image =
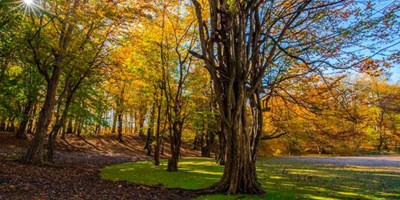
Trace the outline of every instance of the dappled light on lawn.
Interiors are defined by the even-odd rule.
[[[288,158],[284,159],[259,159],[257,166],[258,178],[263,187],[267,192],[265,199],[346,199],[350,198],[371,199],[393,199],[400,198],[400,184],[399,180],[400,172],[400,168],[394,167],[375,167],[373,168],[365,166],[335,166],[330,164],[314,163],[304,163]],[[180,171],[169,174],[165,169],[165,160],[162,161],[164,164],[158,167],[153,166],[151,162],[146,161],[142,162],[126,163],[107,167],[102,170],[101,175],[103,178],[111,180],[127,181],[135,183],[172,188],[195,189],[202,189],[218,181],[223,172],[223,167],[216,164],[213,159],[199,158],[185,158],[180,161]],[[243,197],[243,199],[264,199],[264,196],[248,195],[233,195],[229,196],[221,195],[208,195],[197,198],[200,199],[235,199]]]
[[[160,166],[156,166],[151,162],[146,161],[130,163],[125,163],[104,168],[101,173],[101,176],[106,179],[115,180],[122,180],[149,185],[158,186],[162,186],[170,188],[199,189],[207,187],[218,181],[222,174],[223,168],[217,165],[210,159],[198,159],[185,158],[180,161],[179,166],[179,171],[175,172],[168,172],[165,170],[167,162],[166,160],[162,160]]]

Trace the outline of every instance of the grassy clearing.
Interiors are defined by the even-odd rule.
[[[283,159],[260,159],[258,162],[258,173],[259,181],[267,192],[266,196],[234,195],[230,196],[222,195],[212,195],[199,197],[198,199],[216,200],[223,199],[400,199],[400,169],[393,167],[375,167],[353,166],[340,167],[327,164],[305,164]],[[123,180],[141,184],[162,186],[170,188],[197,189],[205,188],[218,181],[223,171],[223,167],[216,165],[213,159],[199,158],[184,158],[179,164],[180,172],[166,172],[166,165],[167,161],[163,160],[162,165],[157,167],[150,162],[142,162],[126,163],[105,167],[101,173],[102,178],[112,180]]]
[[[164,186],[169,188],[198,189],[204,188],[218,181],[222,173],[223,168],[215,164],[211,159],[201,158],[197,158],[193,159],[182,159],[179,163],[179,172],[167,172],[166,170],[167,160],[161,160],[161,166],[156,166],[151,162],[137,162],[125,163],[117,165],[109,166],[103,169],[100,176],[105,179],[116,180],[125,180],[131,182],[148,185],[157,186]]]

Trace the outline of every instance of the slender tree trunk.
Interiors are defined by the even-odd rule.
[[[34,123],[34,119],[30,118],[29,117],[27,128],[26,133],[31,134],[34,132],[33,129]]]
[[[171,156],[168,161],[168,166],[167,171],[178,171],[178,167],[179,155],[178,151],[174,150],[175,151],[171,152]],[[175,146],[174,149],[176,148]]]
[[[139,134],[139,130],[138,127],[139,125],[138,120],[139,122],[138,117],[138,111],[135,111],[134,114],[134,134]]]
[[[48,142],[47,152],[46,157],[46,161],[51,162],[53,162],[55,148],[56,144],[55,146],[57,135],[57,134],[62,126],[62,124],[60,127],[60,122],[58,122],[53,128],[49,135]]]
[[[10,124],[11,120],[12,119],[8,118],[6,124],[6,129],[5,129],[8,133],[10,131],[11,123]]]
[[[128,121],[128,116],[129,115],[125,114],[123,116],[125,123],[123,126],[123,130],[125,130],[122,132],[126,133],[129,133],[129,126],[127,125],[129,120]]]
[[[204,133],[204,129],[203,131],[202,129],[199,143],[200,145],[200,149],[201,151],[204,145],[204,135],[205,137]]]
[[[181,139],[182,133],[182,126],[183,126],[182,122],[178,121],[177,121],[172,124],[172,135],[170,135],[171,156],[168,162],[168,166],[167,171],[178,171],[178,163],[180,156]]]
[[[154,156],[154,162],[157,167],[160,163],[160,147],[161,139],[160,135],[161,117],[161,102],[157,107],[157,120],[156,137],[156,142]]]
[[[203,146],[201,150],[202,150],[202,157],[211,157],[211,152],[214,147],[215,135],[215,133],[213,132],[208,132],[205,136],[206,145]]]
[[[383,146],[384,151],[385,150],[389,150],[389,147],[387,139],[385,141],[384,139]]]
[[[146,138],[146,137],[144,133],[144,129],[143,131],[144,127],[144,123],[145,119],[143,115],[139,116],[139,128],[138,126],[139,132],[139,137],[142,139]]]
[[[380,130],[379,140],[378,147],[377,145],[377,149],[379,152],[382,148],[384,141],[382,132]]]
[[[12,117],[9,122],[8,126],[7,131],[12,132],[16,131],[15,130],[15,117]]]
[[[16,135],[17,138],[22,139],[26,139],[26,130],[29,120],[29,113],[30,113],[32,108],[34,104],[33,100],[28,100],[27,104],[25,106],[24,110],[22,114],[22,118],[18,129]]]
[[[2,119],[0,125],[0,131],[5,131],[6,129],[6,120],[4,119]]]
[[[160,154],[163,155],[164,155],[164,139],[162,136],[160,140],[161,142],[161,149]]]
[[[33,108],[30,114],[31,117],[29,117],[28,124],[28,126],[26,132],[30,134],[34,133],[34,125],[35,119],[37,108],[38,107],[36,103],[35,105],[34,103]]]
[[[116,133],[116,129],[118,117],[118,114],[117,113],[113,113],[113,122],[112,129],[111,133]]]
[[[33,124],[32,133],[33,136],[35,132],[36,132],[38,124],[38,120],[40,119],[36,119],[32,124]]]
[[[160,87],[158,92],[157,92],[157,96],[159,96],[156,100],[157,114],[157,118],[156,125],[157,123],[156,130],[156,142],[154,156],[154,162],[157,167],[160,163],[160,152],[161,138],[160,134],[161,122],[161,114],[162,108],[163,94],[162,87]],[[164,128],[163,132],[165,130],[165,126]],[[157,88],[155,89],[157,90]],[[166,127],[166,124],[165,125]]]
[[[198,150],[198,137],[196,133],[193,143],[193,147],[192,150]]]
[[[130,131],[129,131],[132,136],[133,134],[133,124],[134,118],[131,112],[130,114],[130,118],[129,125]]]
[[[59,66],[61,64],[56,64],[53,69],[52,77],[48,85],[45,100],[39,116],[37,126],[34,137],[30,146],[26,154],[22,160],[27,163],[39,162],[43,161],[42,153],[43,149],[43,141],[49,127],[53,112],[54,108],[57,87],[59,79],[61,72]]]
[[[79,121],[78,124],[77,130],[78,128],[77,132],[77,136],[80,137],[81,137],[83,126],[83,122]]]
[[[79,119],[75,119],[73,125],[73,134],[79,136],[78,133],[79,128],[80,124]]]
[[[73,130],[73,125],[72,121],[74,120],[70,119],[68,120],[68,124],[66,132],[68,134],[73,134],[74,133]]]
[[[122,136],[123,126],[122,128],[123,124],[123,118],[122,113],[119,113],[118,116],[118,141],[121,143],[123,143],[123,134]]]
[[[72,94],[69,94],[66,100],[64,109],[62,112],[61,117],[57,118],[55,123],[49,135],[48,141],[47,154],[46,160],[50,162],[53,162],[54,153],[56,144],[56,139],[59,132],[61,128],[62,128],[66,121],[70,105],[72,104],[73,91]]]
[[[63,23],[61,28],[59,41],[58,45],[59,49],[53,52],[53,56],[55,60],[52,71],[51,76],[48,72],[47,69],[43,69],[41,65],[37,64],[39,71],[46,79],[47,85],[47,89],[44,103],[40,113],[38,121],[37,126],[33,140],[26,154],[22,160],[27,163],[30,163],[38,161],[41,162],[43,161],[42,153],[43,149],[43,141],[46,136],[51,120],[53,114],[54,108],[56,101],[56,96],[57,88],[59,81],[61,73],[61,69],[63,62],[63,54],[61,54],[67,50],[70,35],[75,27],[68,23]],[[76,8],[77,8],[81,0],[74,0],[73,5],[70,12],[69,12],[68,16],[74,16]],[[40,63],[40,60],[36,60],[37,55],[35,51],[35,59],[36,63]],[[27,40],[32,48],[36,48],[32,44],[30,40]],[[40,22],[43,22],[42,17]]]
[[[63,124],[62,132],[61,137],[62,140],[66,140],[66,131],[67,129],[65,124]]]
[[[145,148],[147,151],[146,155],[151,156],[152,154],[151,155],[152,149],[153,133],[153,128],[150,128],[149,126],[147,133],[146,141],[145,146]]]
[[[154,98],[154,101],[151,110],[148,128],[147,133],[146,141],[144,149],[148,150],[147,151],[147,155],[151,156],[152,149],[153,135],[154,129],[155,113],[155,109],[156,105],[155,101],[156,101]],[[155,99],[156,98],[156,94],[155,93],[154,97]]]
[[[121,144],[123,142],[123,138],[122,134],[123,130],[123,108],[124,100],[125,90],[126,84],[124,84],[121,90],[120,95],[117,101],[117,109],[118,127],[118,140]]]
[[[100,135],[101,131],[101,125],[99,124],[97,124],[95,130],[95,135],[93,136],[98,137]]]

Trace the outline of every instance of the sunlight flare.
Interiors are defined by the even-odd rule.
[[[15,1],[16,5],[13,9],[9,10],[12,11],[18,9],[26,13],[31,13],[35,15],[39,13],[41,9],[40,6],[40,0],[20,0],[16,2]]]
[[[34,0],[23,0],[23,1],[27,6],[31,6],[34,2]]]

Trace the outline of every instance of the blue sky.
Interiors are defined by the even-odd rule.
[[[389,70],[392,74],[392,75],[390,79],[390,81],[394,83],[399,82],[400,82],[400,68],[398,65]]]

